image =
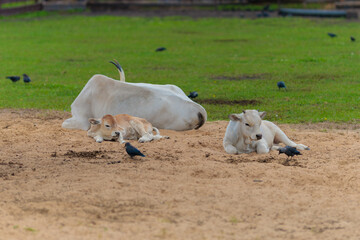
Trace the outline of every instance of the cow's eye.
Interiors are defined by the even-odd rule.
[[[107,125],[106,123],[105,127],[110,128],[110,125]]]
[[[244,124],[249,127],[251,126],[247,123]]]

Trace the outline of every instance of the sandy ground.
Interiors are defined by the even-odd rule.
[[[61,129],[61,123],[70,113],[27,110],[0,110],[0,127],[1,131],[0,150],[0,239],[358,239],[360,235],[360,163],[359,132],[354,125],[319,124],[315,125],[280,125],[291,139],[310,146],[311,150],[285,164],[286,156],[274,152],[264,155],[228,155],[223,151],[222,140],[227,125],[226,121],[208,122],[199,130],[180,132],[161,130],[162,134],[172,138],[148,143],[131,142],[145,153],[146,157],[132,160],[126,156],[123,146],[116,142],[95,143],[84,131]]]

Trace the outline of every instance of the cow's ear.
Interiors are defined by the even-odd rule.
[[[100,121],[96,119],[92,118],[90,118],[89,121],[90,124],[95,125],[100,124]]]
[[[262,120],[266,115],[266,112],[265,111],[263,112],[259,112],[259,116],[261,117]]]
[[[230,114],[229,117],[230,120],[235,121],[242,121],[240,114]]]

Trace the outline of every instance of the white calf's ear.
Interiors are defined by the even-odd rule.
[[[89,123],[95,125],[100,124],[100,121],[96,119],[92,118],[90,118],[89,121]]]
[[[266,115],[266,112],[265,111],[263,112],[259,112],[259,116],[261,117],[262,120]]]
[[[235,121],[241,121],[241,118],[239,114],[230,114],[229,117],[230,120]]]

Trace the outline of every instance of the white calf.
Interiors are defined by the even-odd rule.
[[[258,153],[267,153],[271,150],[276,150],[280,147],[273,144],[283,143],[290,146],[295,147],[299,150],[309,150],[309,148],[302,144],[297,144],[289,139],[286,135],[280,128],[270,121],[262,120],[266,114],[266,112],[259,112],[256,110],[247,110],[240,114],[229,114],[230,122],[227,127],[223,143],[224,148],[227,153],[231,154],[248,153],[256,151]]]

